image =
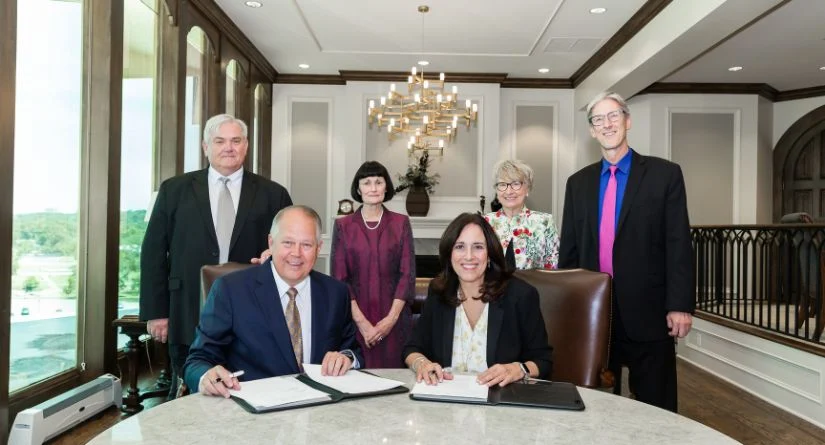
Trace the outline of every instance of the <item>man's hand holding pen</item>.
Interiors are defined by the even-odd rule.
[[[221,365],[217,365],[206,372],[200,381],[198,392],[205,395],[220,396],[226,398],[230,397],[229,389],[240,390],[240,384],[238,379],[245,371],[230,372]]]

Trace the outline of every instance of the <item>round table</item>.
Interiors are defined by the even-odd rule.
[[[260,444],[267,443],[302,444],[431,444],[440,443],[477,445],[487,443],[544,444],[734,444],[738,442],[712,429],[683,416],[606,392],[578,388],[587,408],[583,411],[575,411],[414,401],[404,394],[350,400],[319,406],[260,414],[249,414],[233,400],[194,394],[162,404],[121,421],[92,440],[90,445],[165,444]],[[377,375],[402,381],[411,389],[415,376],[407,369],[373,370]]]

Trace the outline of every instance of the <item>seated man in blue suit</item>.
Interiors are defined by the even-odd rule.
[[[232,372],[244,370],[242,380],[251,380],[275,376],[301,373],[303,363],[322,364],[322,374],[336,376],[345,374],[350,368],[357,368],[363,360],[356,339],[356,328],[351,316],[351,303],[346,284],[312,270],[321,246],[321,219],[314,210],[305,206],[291,206],[281,210],[274,218],[268,240],[272,258],[259,266],[228,274],[215,281],[203,308],[195,338],[184,366],[184,376],[187,386],[205,394],[229,397],[228,389],[240,389],[239,379]]]

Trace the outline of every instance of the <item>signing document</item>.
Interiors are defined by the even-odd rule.
[[[304,370],[307,376],[313,380],[321,384],[346,394],[361,394],[387,390],[403,386],[403,382],[379,377],[356,370],[349,370],[344,376],[323,376],[321,373],[321,365],[311,364],[304,364]]]
[[[326,401],[331,399],[330,395],[302,383],[291,376],[274,377],[242,382],[240,390],[228,390],[233,397],[240,398],[253,407],[260,410],[275,407],[281,407],[298,406],[321,401]]]
[[[454,374],[452,380],[445,379],[436,385],[428,385],[422,381],[416,384],[411,391],[411,395],[415,398],[424,399],[451,400],[460,401],[486,401],[488,397],[488,386],[477,383],[477,376],[473,375],[468,375]]]

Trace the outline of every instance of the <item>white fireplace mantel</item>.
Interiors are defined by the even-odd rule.
[[[414,239],[440,239],[445,229],[454,218],[424,217],[416,217],[414,216],[410,218]]]

